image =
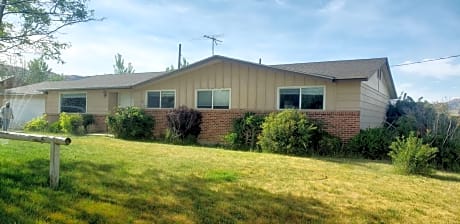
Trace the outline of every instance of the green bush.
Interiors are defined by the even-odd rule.
[[[361,130],[359,134],[353,137],[347,145],[347,149],[349,153],[360,156],[367,159],[388,159],[388,153],[390,150],[389,146],[390,146],[394,138],[394,132],[389,129],[384,127],[378,128],[370,128],[365,130]]]
[[[202,120],[202,115],[200,111],[188,108],[186,106],[182,106],[178,108],[171,110],[167,115],[167,123],[168,129],[165,137],[167,141],[174,143],[184,144],[188,144],[196,142],[201,131],[201,127],[200,127]]]
[[[83,121],[82,124],[84,128],[84,130],[87,134],[88,132],[88,127],[96,122],[95,121],[94,115],[90,114],[82,114]]]
[[[422,101],[422,98],[415,101],[404,93],[397,101],[390,105],[387,112],[387,125],[395,129],[398,136],[408,136],[410,132],[415,132],[418,137],[422,138],[424,143],[428,144],[439,149],[433,162],[437,168],[453,171],[460,171],[460,122],[458,118],[449,115],[448,110],[448,105],[443,103],[432,104],[426,101]]]
[[[153,132],[155,121],[153,117],[146,114],[144,110],[136,107],[126,107],[124,108],[117,108],[114,114],[110,115],[106,118],[106,122],[108,126],[110,132],[113,133],[116,138],[129,139],[149,139],[153,137]]]
[[[29,131],[44,132],[48,129],[48,122],[46,118],[46,115],[42,115],[44,116],[37,117],[31,120],[25,124],[24,129],[25,131]]]
[[[436,152],[438,151],[436,147],[431,147],[427,144],[423,144],[422,139],[416,137],[413,132],[406,138],[400,138],[398,137],[396,141],[391,144],[390,148],[393,150],[389,152],[389,155],[392,159],[393,163],[398,171],[404,174],[430,174],[432,171],[431,167],[430,162],[435,156]]]
[[[307,153],[311,146],[311,139],[312,133],[317,127],[307,119],[306,115],[296,110],[286,110],[279,113],[272,113],[267,117],[262,125],[262,133],[260,134],[258,143],[262,150],[278,153],[287,154],[303,155]]]
[[[257,139],[258,135],[262,132],[262,124],[265,119],[265,115],[257,115],[251,112],[246,112],[243,117],[238,118],[234,119],[233,124],[233,130],[223,138],[231,148],[236,149],[246,149],[248,148],[252,150],[256,149],[257,144]]]
[[[48,128],[48,131],[52,133],[60,133],[61,131],[60,122],[58,121],[51,123]]]
[[[323,133],[322,138],[319,140],[317,149],[315,149],[314,154],[322,156],[342,156],[344,155],[342,142],[340,138],[326,133]]]
[[[81,114],[70,114],[63,112],[62,112],[59,117],[59,125],[62,132],[68,134],[81,135],[85,133],[83,126],[83,118]]]

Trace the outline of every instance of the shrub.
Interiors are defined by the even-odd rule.
[[[341,156],[344,154],[343,149],[343,145],[341,140],[339,137],[333,136],[329,134],[324,132],[321,139],[319,140],[317,149],[315,149],[314,154],[322,156]]]
[[[305,114],[295,110],[286,110],[279,113],[272,113],[267,117],[262,125],[262,132],[259,136],[258,144],[261,146],[262,150],[278,153],[287,154],[294,154],[299,155],[306,154],[310,148],[312,132],[317,128],[313,123],[309,122]]]
[[[434,147],[438,147],[438,152],[434,160],[436,167],[447,170],[458,171],[460,170],[460,124],[456,119],[445,114],[440,113],[436,117],[433,127],[426,132],[422,137],[425,143],[427,143]]]
[[[365,130],[361,130],[359,134],[353,137],[347,145],[347,151],[353,154],[361,156],[367,159],[388,159],[388,153],[390,150],[389,146],[392,142],[394,138],[394,132],[389,129],[384,127],[378,128],[370,128]]]
[[[144,110],[136,107],[125,107],[123,108],[117,108],[114,114],[110,115],[106,118],[106,122],[108,126],[110,132],[113,133],[116,138],[129,139],[149,139],[153,137],[153,132],[155,121],[153,117],[146,114]]]
[[[82,114],[69,114],[64,112],[60,114],[59,119],[59,124],[61,131],[67,134],[81,135],[85,133],[84,131],[83,124],[83,119],[81,115]]]
[[[95,121],[94,115],[90,114],[83,114],[82,116],[83,120],[82,124],[86,133],[88,133],[88,127],[96,122]]]
[[[186,106],[182,106],[178,108],[171,110],[167,115],[167,123],[168,129],[166,133],[166,140],[170,142],[177,143],[192,143],[196,141],[201,131],[201,127],[200,127],[202,120],[202,116],[201,112],[193,109],[187,108]]]
[[[226,135],[224,139],[232,148],[236,148],[243,149],[248,148],[252,150],[256,149],[257,143],[257,139],[258,135],[262,132],[262,124],[265,120],[265,116],[261,115],[257,115],[251,112],[246,112],[243,117],[238,118],[234,119],[233,124],[233,128],[232,132]]]
[[[398,136],[408,136],[411,131],[415,132],[417,136],[423,139],[423,142],[437,148],[438,152],[434,160],[435,167],[446,170],[460,171],[460,126],[458,118],[449,115],[448,110],[448,105],[443,103],[432,104],[426,101],[422,101],[422,98],[415,101],[404,93],[394,104],[391,104],[387,112],[387,124],[392,127],[395,127]]]
[[[51,123],[48,128],[48,131],[52,133],[60,133],[61,131],[60,122],[58,121]]]
[[[46,115],[42,115],[44,116],[37,117],[31,120],[25,124],[24,129],[26,131],[34,131],[43,132],[47,130],[48,126],[48,122],[46,118]]]
[[[390,147],[393,151],[390,151],[389,155],[392,159],[393,163],[398,171],[404,174],[430,174],[432,171],[430,161],[434,158],[437,151],[437,147],[431,147],[427,144],[423,144],[422,139],[416,137],[413,132],[406,138],[397,138],[395,142],[392,143]]]

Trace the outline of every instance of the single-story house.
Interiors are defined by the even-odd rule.
[[[45,112],[51,120],[56,120],[60,112],[73,112],[95,114],[98,131],[106,131],[105,118],[115,107],[134,106],[145,108],[147,112],[156,118],[155,135],[161,135],[166,129],[166,112],[183,105],[200,110],[203,115],[202,132],[200,138],[201,142],[221,142],[223,136],[231,130],[232,120],[241,116],[246,112],[267,113],[291,108],[303,111],[311,118],[323,120],[327,131],[346,140],[358,133],[360,129],[378,126],[384,122],[386,110],[390,100],[397,97],[387,58],[380,58],[272,65],[266,65],[220,56],[212,56],[181,69],[169,72],[158,72],[117,75],[105,75],[93,76],[80,80],[55,82],[39,90],[45,95]]]

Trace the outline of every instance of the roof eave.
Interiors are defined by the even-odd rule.
[[[103,90],[120,89],[132,89],[133,87],[134,86],[130,86],[128,87],[100,87],[82,88],[55,88],[39,89],[39,91],[61,91],[65,90],[74,91],[91,90]]]

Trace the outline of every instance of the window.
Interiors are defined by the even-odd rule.
[[[297,87],[293,88],[279,88],[279,109],[324,109],[324,87]]]
[[[147,108],[174,108],[175,106],[175,91],[173,90],[166,90],[162,91],[148,91],[147,94]]]
[[[230,90],[228,89],[215,89],[211,90],[197,90],[197,108],[219,109],[229,109],[230,107]]]
[[[70,93],[68,94],[61,94],[60,105],[60,112],[75,113],[86,113],[86,93]]]

